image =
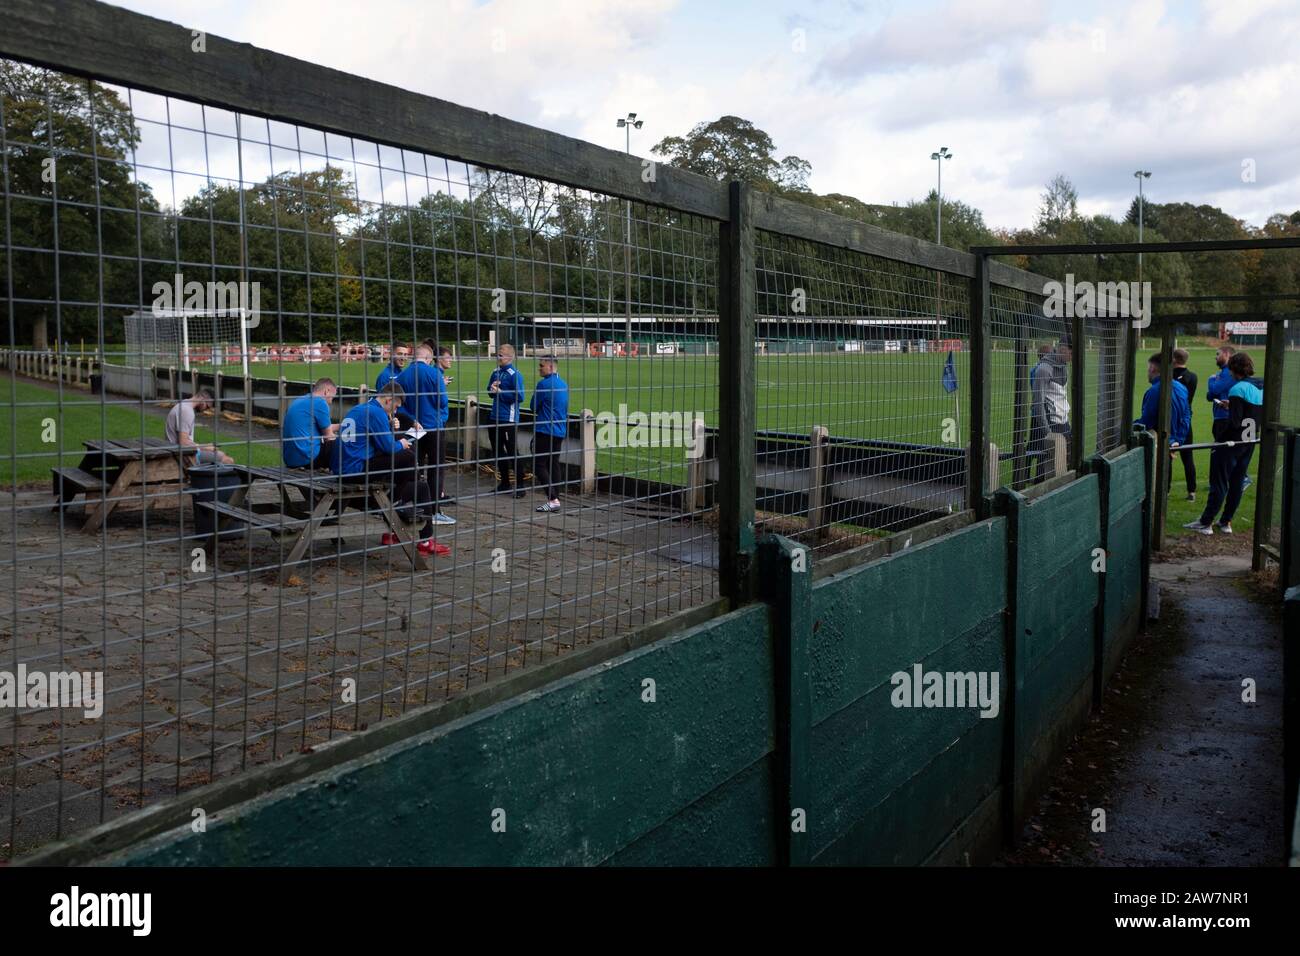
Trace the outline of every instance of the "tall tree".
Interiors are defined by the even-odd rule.
[[[48,339],[50,319],[57,318],[63,337],[98,337],[101,270],[104,284],[102,299],[119,303],[141,302],[135,266],[122,260],[160,254],[164,242],[157,217],[141,218],[160,209],[148,186],[134,177],[130,163],[141,136],[126,105],[115,91],[88,80],[0,59],[0,121],[4,123],[7,179],[0,190],[0,199],[8,199],[11,230],[4,251],[13,257],[14,297],[38,301],[16,306],[17,336],[43,348]],[[106,327],[105,335],[112,340],[120,330]],[[65,303],[56,317],[55,301]],[[8,273],[2,260],[0,276]],[[122,257],[104,261],[103,255]]]
[[[1035,229],[1042,235],[1058,235],[1068,226],[1078,219],[1077,203],[1078,199],[1077,190],[1065,175],[1059,173],[1049,181],[1041,197],[1041,202],[1035,223]]]
[[[687,169],[722,181],[741,180],[767,191],[780,192],[786,191],[805,192],[812,165],[796,156],[788,156],[780,160],[775,157],[775,144],[769,135],[750,121],[736,116],[726,115],[712,122],[696,124],[685,136],[667,136],[653,146],[653,152],[668,157],[670,166]]]

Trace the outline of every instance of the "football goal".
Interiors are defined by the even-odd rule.
[[[206,312],[141,310],[125,316],[126,364],[139,367],[175,366],[189,372],[193,366],[237,366],[246,377],[249,363],[248,328],[243,309]]]

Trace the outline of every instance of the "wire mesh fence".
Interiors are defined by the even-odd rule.
[[[1122,319],[1091,317],[1084,323],[1087,346],[1085,367],[1088,375],[1086,394],[1088,405],[1086,419],[1090,434],[1085,434],[1084,449],[1104,455],[1125,446],[1131,425],[1124,418],[1124,391],[1126,387],[1125,369],[1134,361],[1128,354],[1128,323]]]
[[[717,429],[717,222],[538,179],[1,61],[0,124],[4,213],[3,274],[10,350],[45,336],[59,361],[89,345],[86,374],[45,376],[11,355],[0,441],[9,453],[0,654],[10,674],[45,687],[0,712],[0,804],[6,856],[226,774],[373,724],[612,634],[622,633],[716,597],[716,533],[709,520],[710,429]],[[86,708],[45,709],[75,697]]]
[[[1071,421],[1071,338],[1069,321],[1044,315],[1043,297],[1017,289],[994,287],[991,291],[990,441],[990,461],[998,468],[998,482],[1018,489],[1053,478],[1070,467],[1067,455]]]
[[[767,525],[806,540],[815,552],[846,548],[966,508],[966,451],[969,423],[963,422],[969,338],[969,279],[760,230],[756,235],[756,479],[760,517]]]
[[[844,220],[789,215],[791,232],[757,227],[718,183],[685,179],[658,192],[608,179],[615,156],[584,165],[564,158],[591,146],[568,140],[536,151],[505,149],[478,114],[443,124],[450,148],[408,127],[404,146],[369,122],[285,122],[305,107],[219,108],[174,74],[175,96],[0,61],[0,190],[4,224],[0,278],[8,327],[0,445],[9,451],[0,542],[0,678],[24,692],[0,710],[0,855],[5,857],[221,777],[329,741],[690,608],[723,608],[742,566],[722,547],[743,520],[719,490],[744,473],[734,409],[755,412],[753,503],[761,528],[797,535],[823,554],[877,539],[970,507],[972,257],[880,234],[844,243]],[[1064,343],[1033,294],[995,289],[991,436],[998,465],[979,490],[1023,480],[1044,439],[1034,429],[1036,347]],[[753,320],[754,355],[720,354],[726,331]],[[754,233],[753,271],[727,242],[745,228]],[[724,283],[734,276],[754,290],[752,313]],[[753,368],[752,389],[723,374],[724,362]]]

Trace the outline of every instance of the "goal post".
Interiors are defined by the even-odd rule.
[[[238,364],[244,377],[249,374],[248,322],[242,309],[208,312],[185,312],[144,310],[128,314],[124,319],[127,364],[142,367],[177,364],[187,373],[194,365],[222,366],[231,363]]]

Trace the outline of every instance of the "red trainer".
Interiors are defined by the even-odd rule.
[[[425,555],[435,555],[442,556],[450,554],[451,549],[447,546],[440,544],[434,539],[431,538],[421,542],[417,547],[419,552]]]
[[[381,544],[386,546],[399,544],[400,540],[397,535],[391,532],[384,532],[381,538]]]

